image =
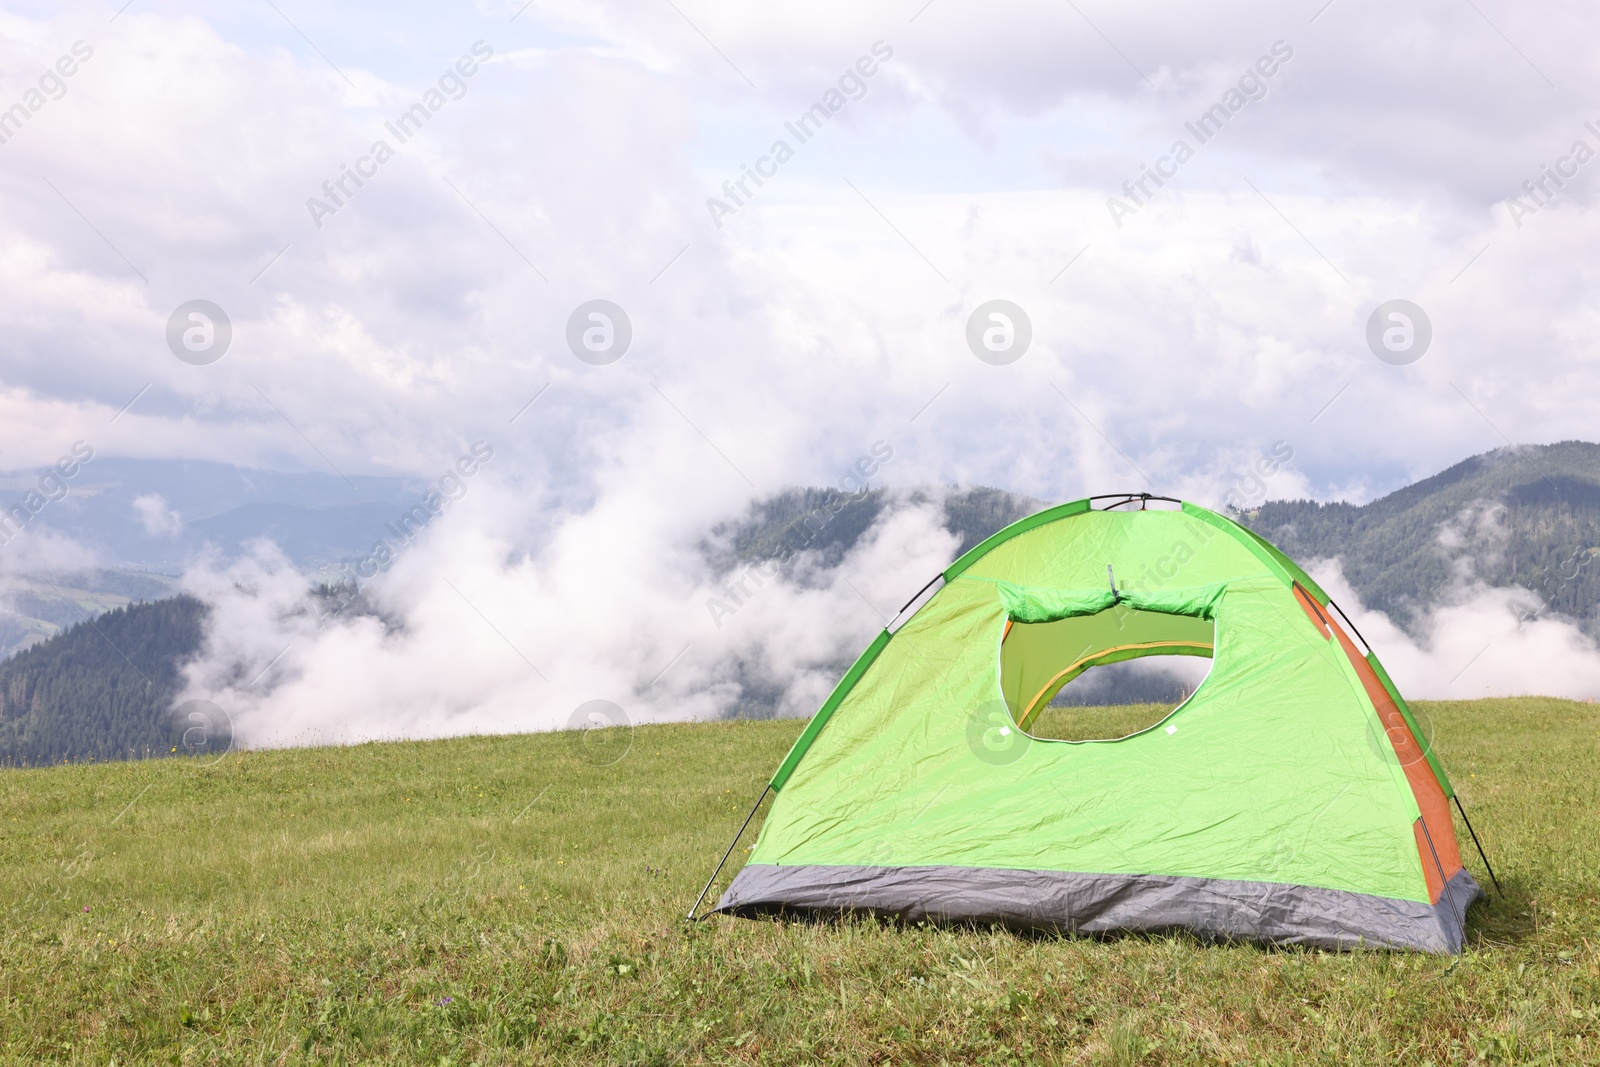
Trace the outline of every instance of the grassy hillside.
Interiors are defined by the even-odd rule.
[[[1472,909],[1469,952],[1459,959],[1198,945],[1185,937],[1093,941],[852,922],[808,925],[717,919],[686,927],[682,915],[759,788],[803,724],[791,720],[236,754],[210,767],[189,759],[0,771],[0,1063],[362,1064],[1035,1063],[1582,1063],[1600,1060],[1600,718],[1594,705],[1526,699],[1421,705],[1421,713],[1488,844],[1508,897]]]

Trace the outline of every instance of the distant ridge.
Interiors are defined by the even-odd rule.
[[[1529,611],[1548,610],[1574,619],[1590,636],[1600,638],[1600,444],[1566,440],[1552,445],[1505,448],[1473,457],[1365,505],[1294,500],[1268,501],[1238,517],[1299,561],[1339,556],[1346,576],[1366,605],[1385,612],[1403,626],[1413,626],[1425,610],[1447,599],[1464,579],[1477,579],[1491,586],[1523,589],[1538,599],[1527,602]]]
[[[886,490],[879,489],[852,496],[833,489],[794,488],[753,503],[743,518],[718,525],[702,548],[718,570],[726,572],[737,566],[779,558],[786,550],[816,552],[824,567],[835,567],[892,503]],[[961,538],[957,556],[1005,526],[1049,505],[1037,499],[988,486],[952,490],[943,496],[944,527]],[[912,491],[905,502],[915,507],[934,499],[930,491]]]

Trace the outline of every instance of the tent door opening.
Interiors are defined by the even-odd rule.
[[[1172,657],[1211,659],[1215,645],[1215,625],[1210,619],[1134,609],[1119,603],[1101,612],[1040,623],[1007,621],[1000,648],[1000,678],[1004,699],[1015,723],[1032,736],[1071,740],[1111,740],[1154,724],[1196,688],[1205,672],[1199,663],[1175,662]],[[1075,709],[1112,704],[1155,704],[1147,710],[1150,722],[1124,730],[1126,713],[1112,716]]]

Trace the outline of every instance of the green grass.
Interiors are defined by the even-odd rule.
[[[1038,715],[1027,733],[1037,738],[1084,741],[1117,739],[1152,727],[1172,712],[1174,706],[1161,704],[1136,704],[1115,706],[1085,705],[1048,705]]]
[[[1082,940],[857,922],[823,924],[681,919],[712,864],[802,724],[796,721],[640,728],[614,764],[623,736],[541,735],[238,754],[210,767],[184,760],[0,771],[0,1063],[180,1064],[1211,1063],[1599,1063],[1600,1053],[1600,717],[1596,706],[1539,698],[1422,705],[1420,710],[1494,859],[1508,895],[1471,911],[1469,951],[1460,958],[1202,945],[1183,937]]]

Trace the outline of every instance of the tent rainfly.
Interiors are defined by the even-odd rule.
[[[1425,734],[1376,657],[1311,578],[1274,546],[1225,517],[1189,503],[1127,493],[1060,505],[1014,523],[976,546],[947,568],[867,647],[805,729],[766,787],[775,797],[753,850],[714,910],[738,916],[865,913],[1085,933],[1186,930],[1207,938],[1352,949],[1363,946],[1454,953],[1463,948],[1466,909],[1482,892],[1462,863],[1449,804],[1455,793]],[[1092,667],[1160,653],[1210,657],[1209,672],[1192,695],[1152,727],[1109,741],[1067,741],[1032,737],[1030,727],[1062,686]]]

